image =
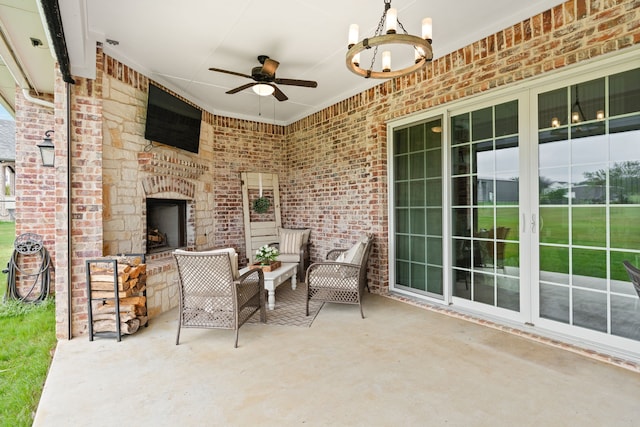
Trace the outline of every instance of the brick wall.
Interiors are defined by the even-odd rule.
[[[331,246],[348,246],[360,232],[373,232],[376,237],[369,270],[371,288],[382,292],[388,287],[386,121],[508,85],[564,67],[637,45],[640,41],[640,0],[572,0],[438,59],[417,73],[388,81],[285,127],[215,116],[204,112],[200,155],[196,156],[167,147],[153,149],[209,166],[208,179],[198,180],[195,241],[198,248],[232,246],[245,256],[240,177],[241,171],[259,171],[280,174],[283,226],[312,228],[312,259],[321,258]],[[72,306],[74,335],[86,330],[86,302],[84,292],[84,259],[123,248],[112,235],[116,230],[115,215],[120,209],[122,218],[129,217],[121,198],[141,198],[140,171],[136,156],[145,146],[142,125],[147,78],[97,51],[98,72],[96,81],[80,79],[71,87],[72,111]],[[65,199],[63,168],[58,171],[56,188],[60,196],[56,208],[57,237],[64,243]],[[43,213],[33,219],[44,233],[54,233],[45,227],[53,213],[43,206]],[[21,148],[29,156],[35,157],[35,143],[42,138],[43,131],[33,131],[32,139]],[[58,336],[64,336],[63,315],[67,303],[62,299],[59,311]],[[63,293],[66,285],[60,273],[56,279],[56,289]],[[56,135],[57,154],[65,161],[62,143]],[[66,266],[64,254],[55,261],[59,272]],[[16,184],[28,189],[28,179],[18,176]],[[57,87],[56,98],[65,99],[61,82]],[[122,121],[123,110],[133,119]],[[130,216],[139,213],[134,205]],[[31,161],[22,167],[34,167]],[[48,173],[39,171],[38,177]]]
[[[55,259],[55,220],[56,204],[55,195],[56,177],[55,168],[42,166],[40,152],[37,144],[42,142],[46,131],[54,129],[55,121],[53,109],[32,103],[24,97],[21,90],[16,90],[16,115],[15,119],[16,127],[16,215],[15,220],[16,236],[26,233],[33,233],[42,237],[44,246],[51,256]],[[17,262],[19,268],[28,273],[37,272],[41,267],[41,261],[40,254],[20,255]],[[21,296],[26,296],[36,278],[17,273],[16,278],[16,286]],[[32,294],[37,296],[41,289],[41,277]],[[53,96],[45,96],[40,98],[49,102],[53,102]],[[55,280],[55,274],[50,275],[52,285]],[[37,97],[35,93],[30,93],[32,97]]]

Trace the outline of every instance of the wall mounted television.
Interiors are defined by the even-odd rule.
[[[145,134],[146,139],[192,152],[198,154],[199,146],[201,119],[201,110],[187,103],[158,87],[150,83],[148,90],[148,98]]]

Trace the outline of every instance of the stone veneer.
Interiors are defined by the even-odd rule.
[[[376,238],[369,265],[369,280],[372,291],[384,293],[388,288],[387,147],[386,122],[602,56],[632,47],[640,42],[640,2],[636,0],[571,0],[439,58],[414,74],[389,80],[285,127],[218,116],[203,112],[201,151],[198,155],[156,145],[150,152],[182,163],[204,166],[200,177],[181,177],[195,186],[194,241],[195,249],[232,246],[245,258],[240,171],[258,171],[279,174],[283,225],[311,228],[312,260],[322,257],[330,247],[348,245],[360,232],[373,232]],[[66,336],[69,297],[74,336],[86,332],[86,301],[83,260],[93,257],[142,249],[143,240],[141,224],[144,183],[150,173],[137,163],[147,144],[143,134],[148,78],[97,50],[97,79],[79,79],[70,87],[71,143],[71,194],[66,193],[66,87],[60,80],[56,86],[55,141],[58,158],[55,176],[56,270],[60,272],[71,268],[69,285],[64,274],[56,275],[58,337]],[[168,263],[151,267],[157,289],[160,310],[172,306],[174,277]],[[18,230],[27,226],[24,207],[17,221]],[[67,221],[66,202],[72,200],[69,225]],[[70,225],[72,241],[66,244]]]

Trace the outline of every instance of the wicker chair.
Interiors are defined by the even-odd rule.
[[[640,270],[631,264],[630,262],[625,260],[623,264],[626,270],[638,296],[640,299]]]
[[[311,230],[302,228],[294,228],[290,229],[279,229],[279,242],[270,243],[269,245],[278,248],[280,252],[278,260],[284,263],[292,263],[294,262],[298,264],[297,273],[297,280],[301,282],[305,281],[306,268],[310,265],[310,256],[309,252],[310,243],[309,239]],[[294,239],[299,235],[299,239]]]
[[[306,275],[307,293],[306,312],[309,316],[309,300],[315,300],[330,302],[352,304],[358,304],[363,320],[362,295],[366,286],[369,290],[367,282],[367,265],[374,235],[368,234],[361,237],[359,241],[350,249],[333,249],[326,256],[327,261],[312,263],[307,270]]]
[[[239,328],[259,310],[261,322],[266,323],[266,318],[263,271],[259,269],[252,270],[240,276],[234,273],[234,263],[236,254],[223,250],[204,252],[191,252],[176,250],[173,254],[178,266],[179,282],[179,318],[176,345],[179,344],[180,332],[181,328],[218,328],[235,330],[235,348],[238,344]]]

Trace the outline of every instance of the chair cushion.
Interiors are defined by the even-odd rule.
[[[297,254],[300,250],[303,242],[304,236],[304,232],[292,230],[288,230],[282,229],[280,233],[280,238],[279,247],[280,253],[285,254]]]
[[[336,262],[341,262],[355,264],[360,264],[363,255],[364,249],[364,244],[360,241],[355,244],[348,250],[342,253],[337,257]]]
[[[309,241],[311,229],[292,229],[280,228],[279,231],[280,236],[282,236],[283,232],[286,233],[299,233],[303,234],[303,238],[302,243],[306,245]]]
[[[281,262],[286,263],[296,263],[300,262],[300,257],[299,253],[294,253],[290,254],[284,253],[280,253],[280,254],[277,259]]]

